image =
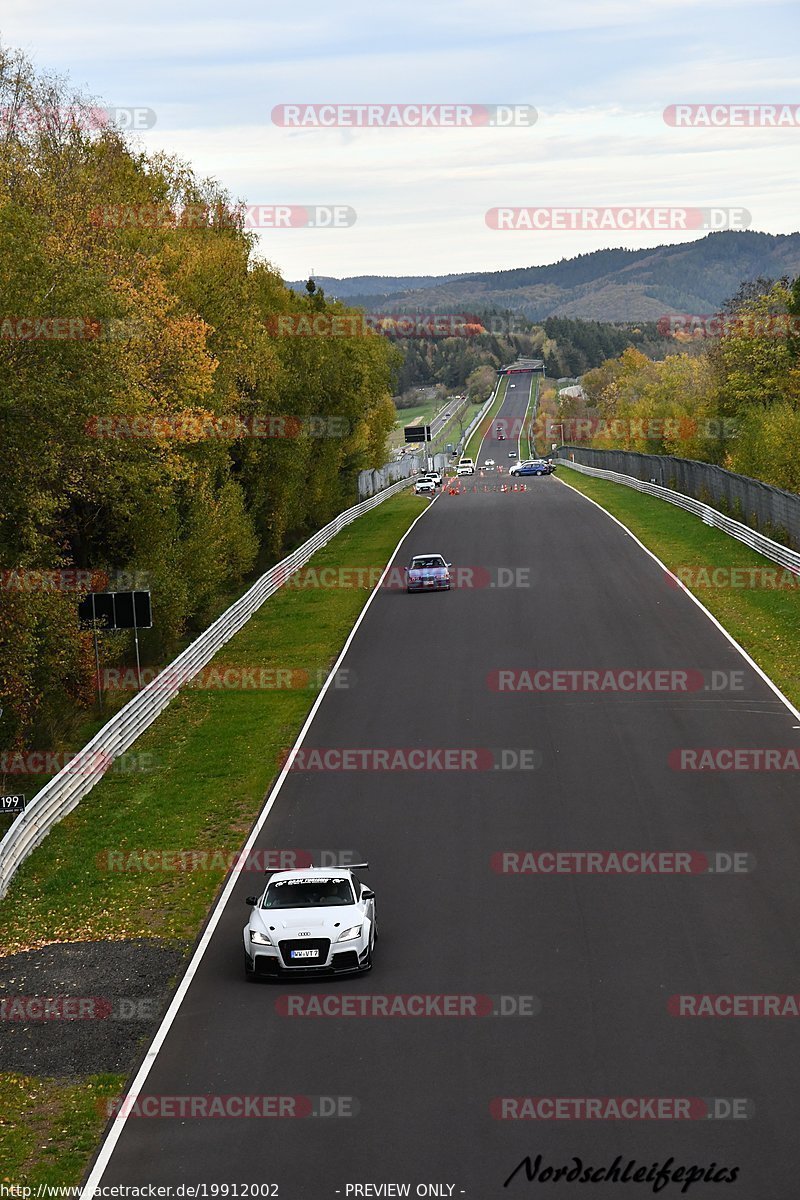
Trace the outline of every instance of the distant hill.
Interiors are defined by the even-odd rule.
[[[377,296],[385,296],[414,289],[424,289],[462,279],[467,277],[466,273],[440,276],[404,276],[400,277],[369,275],[340,278],[321,276],[314,277],[318,285],[324,288],[326,294],[333,294],[343,300],[353,295],[373,294]],[[306,280],[286,283],[288,287],[300,292],[305,292]]]
[[[551,315],[608,322],[656,321],[662,315],[679,312],[706,313],[715,311],[745,280],[800,275],[800,233],[775,235],[746,231],[721,231],[692,242],[636,250],[604,249],[548,265],[491,272],[426,277],[362,276],[341,279],[316,277],[328,296],[375,311],[383,308],[465,313],[490,309],[512,311],[538,322]],[[288,284],[302,292],[306,281]]]

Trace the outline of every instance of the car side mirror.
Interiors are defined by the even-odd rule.
[[[258,902],[258,897],[254,896],[247,896],[245,903],[249,906],[256,906]]]
[[[361,900],[375,899],[375,893],[373,890],[364,888],[361,893]]]

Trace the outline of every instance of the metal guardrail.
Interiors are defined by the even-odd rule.
[[[563,456],[570,455],[581,464],[602,470],[609,470],[668,488],[706,504],[774,540],[800,552],[800,494],[730,470],[716,463],[700,461],[669,454],[650,454],[639,451],[561,444],[558,453]]]
[[[610,480],[671,503],[701,518],[705,524],[717,528],[788,570],[800,574],[800,553],[784,546],[700,501],[659,485],[649,483],[628,475],[593,467],[564,458],[558,458],[557,462],[585,474]]]
[[[292,572],[303,566],[313,554],[353,521],[414,481],[410,475],[340,514],[311,538],[268,571],[170,664],[109,720],[76,756],[38,792],[24,812],[16,818],[0,843],[0,898],[5,896],[12,878],[22,862],[45,838],[53,826],[71,812],[113,764],[153,722],[179,691],[246,623],[262,604],[283,585]]]

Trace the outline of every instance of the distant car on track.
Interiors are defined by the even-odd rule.
[[[369,867],[365,863],[346,868],[304,868],[272,873],[263,894],[246,898],[253,911],[243,930],[246,978],[302,976],[317,973],[330,975],[370,970],[377,933],[374,892],[363,884],[354,872]]]
[[[489,458],[485,459],[483,464],[484,468],[489,470],[494,469],[496,465],[495,460]]]
[[[415,555],[406,570],[406,584],[408,592],[428,590],[449,590],[451,586],[450,566],[440,554]]]

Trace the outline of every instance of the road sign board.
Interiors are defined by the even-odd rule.
[[[133,591],[129,592],[90,593],[79,603],[78,612],[81,623],[88,625],[95,620],[107,629],[143,629],[152,627],[152,618],[151,595],[149,591]]]

